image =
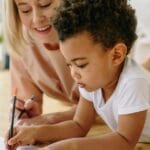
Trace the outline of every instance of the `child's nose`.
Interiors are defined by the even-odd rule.
[[[71,74],[74,80],[76,81],[80,79],[81,77],[80,73],[77,71],[73,69],[71,69]]]

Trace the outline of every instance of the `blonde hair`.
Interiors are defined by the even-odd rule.
[[[18,54],[22,54],[24,48],[28,43],[30,41],[28,36],[26,32],[23,30],[25,30],[19,16],[17,7],[14,1],[15,0],[3,0],[2,3],[3,8],[2,9],[3,25],[4,37],[6,45],[6,46],[9,51],[10,52],[14,53],[15,52]]]

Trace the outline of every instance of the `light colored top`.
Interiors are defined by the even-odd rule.
[[[11,79],[12,83],[11,84],[12,88],[16,87],[17,89],[17,98],[20,99],[26,99],[30,97],[34,94],[37,98],[38,100],[42,100],[43,94],[44,93],[48,96],[73,103],[77,103],[79,96],[78,92],[77,87],[70,74],[69,68],[68,68],[64,59],[60,51],[59,50],[55,50],[51,51],[43,47],[38,44],[38,47],[34,45],[31,47],[27,46],[23,51],[23,56],[11,56],[10,58],[11,64],[10,62]]]
[[[121,74],[116,88],[111,96],[106,103],[105,103],[103,98],[101,89],[92,92],[88,92],[84,89],[83,88],[79,88],[80,94],[85,98],[90,101],[92,101],[95,109],[98,115],[100,115],[109,127],[114,131],[117,129],[118,119],[119,115],[128,114],[129,114],[146,110],[148,110],[148,113],[145,124],[144,129],[140,138],[140,141],[145,142],[150,142],[150,74],[146,72],[136,64],[136,62],[129,58],[127,58],[123,70]]]

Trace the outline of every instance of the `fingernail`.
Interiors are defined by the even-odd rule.
[[[33,94],[30,98],[31,100],[35,100],[36,98],[35,94],[34,96]]]

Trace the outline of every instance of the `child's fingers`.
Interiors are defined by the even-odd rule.
[[[16,144],[17,145],[13,145],[9,147],[7,147],[9,148],[5,150],[17,150],[18,145]]]
[[[8,145],[10,145],[13,146],[11,145],[21,144],[21,141],[18,139],[21,139],[17,136],[19,135],[17,135],[12,138],[8,140]]]
[[[13,137],[9,139],[9,138],[8,136],[7,144],[10,145],[15,145],[19,143],[20,136],[19,132],[18,134],[16,133],[20,130],[17,129],[20,127],[14,127],[13,132],[14,137],[13,135]]]
[[[5,142],[5,148],[6,150],[10,150],[10,145],[8,144],[10,132],[10,130],[8,130],[5,135],[4,144]],[[14,136],[16,133],[16,126],[13,130]],[[11,145],[11,150],[13,150],[13,147]]]
[[[9,131],[7,131],[5,135],[4,144],[5,142],[5,149],[8,150],[9,149],[8,144],[9,135]]]
[[[30,134],[32,130],[30,127],[26,127],[18,126],[14,128],[14,135],[13,137],[9,139],[7,143],[9,143],[7,144],[12,146],[16,145],[20,145],[18,146],[23,145],[34,144],[35,141],[34,140],[32,137],[32,133],[30,136]]]
[[[15,145],[19,146],[23,145],[27,145],[30,144],[28,145],[33,144],[35,143],[34,140],[30,139],[32,140],[27,139],[23,139],[23,136],[22,138],[18,135],[15,136],[9,140],[8,141],[8,145],[15,146]]]

